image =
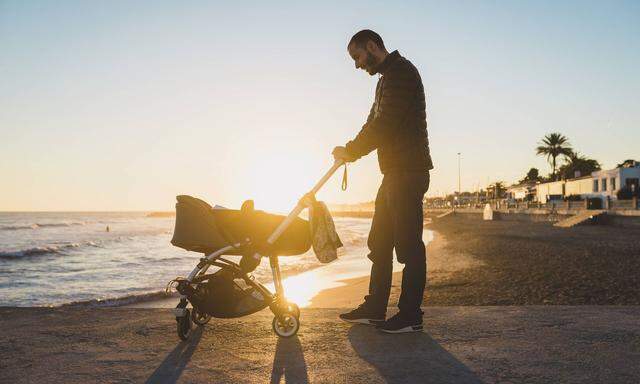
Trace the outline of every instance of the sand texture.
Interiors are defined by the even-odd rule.
[[[585,304],[608,305],[640,305],[640,227],[627,228],[602,225],[589,225],[566,228],[555,227],[549,222],[529,222],[502,220],[496,221],[483,221],[468,215],[452,215],[427,226],[445,238],[444,246],[433,250],[428,256],[429,263],[460,259],[460,254],[465,255],[463,259],[473,260],[468,267],[439,279],[430,266],[425,297],[425,305],[578,305]]]

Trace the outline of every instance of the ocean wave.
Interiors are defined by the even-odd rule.
[[[77,301],[60,305],[62,307],[114,307],[123,306],[131,304],[152,301],[158,300],[166,298],[179,297],[179,294],[175,293],[168,294],[164,290],[138,294],[132,294],[119,297],[105,298]]]
[[[0,259],[9,259],[26,257],[35,256],[40,256],[50,254],[58,254],[62,253],[66,250],[80,247],[83,244],[75,243],[68,244],[55,246],[53,245],[49,246],[35,247],[20,250],[12,251],[0,251]]]
[[[17,225],[10,225],[0,226],[0,230],[7,231],[11,231],[29,229],[33,230],[35,229],[51,227],[64,227],[77,226],[81,226],[87,224],[84,222],[64,222],[62,223],[37,223]]]

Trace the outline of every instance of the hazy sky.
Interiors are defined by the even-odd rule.
[[[349,140],[359,131],[371,104],[377,78],[355,69],[345,49],[351,34],[365,27],[380,32],[389,50],[397,49],[420,70],[427,94],[429,131],[434,167],[430,196],[457,189],[457,152],[462,152],[462,188],[474,190],[492,181],[516,182],[533,165],[546,174],[551,168],[533,150],[543,135],[556,130],[566,135],[577,150],[600,161],[606,169],[627,158],[640,159],[640,2],[636,1],[510,1],[330,2],[297,2],[113,1],[0,1],[0,210],[172,210],[176,194],[191,194],[231,208],[252,197],[260,209],[282,210],[291,206],[331,164],[330,149]],[[381,178],[374,152],[349,168],[350,183],[348,192],[339,191],[339,174],[318,196],[332,202],[372,201]]]

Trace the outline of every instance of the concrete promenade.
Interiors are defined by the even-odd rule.
[[[271,332],[271,313],[266,310],[245,318],[226,320],[214,319],[203,329],[197,330],[189,342],[179,342],[175,332],[175,321],[168,309],[94,308],[0,308],[0,383],[198,383],[489,383],[640,383],[640,307],[582,306],[526,306],[521,307],[425,307],[425,332],[415,334],[393,335],[383,334],[368,326],[347,324],[336,318],[341,309],[302,309],[302,328],[296,338],[280,339]]]

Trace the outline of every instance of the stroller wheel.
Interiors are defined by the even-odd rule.
[[[194,308],[193,309],[191,313],[191,319],[196,325],[203,326],[209,322],[211,318],[211,315],[205,314],[198,311]]]
[[[191,333],[191,320],[190,311],[186,308],[186,315],[176,318],[177,322],[177,331],[178,335],[181,340],[186,341],[189,337]]]
[[[283,337],[290,337],[294,335],[298,332],[300,324],[299,318],[290,313],[285,313],[280,316],[275,316],[272,322],[272,327],[274,331],[278,336]]]

